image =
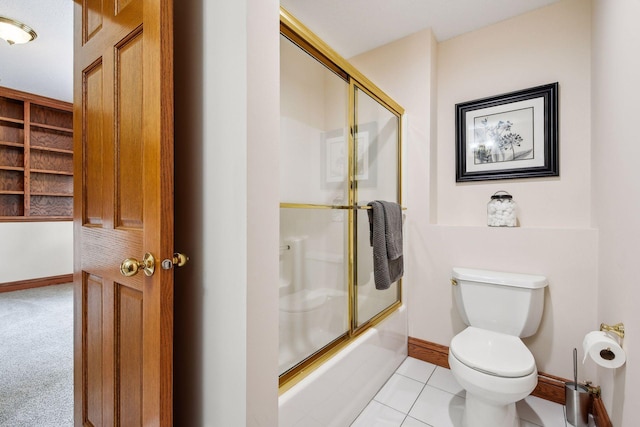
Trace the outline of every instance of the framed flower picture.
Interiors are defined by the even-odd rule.
[[[463,103],[456,104],[456,182],[538,177],[559,176],[558,123],[558,82],[519,91]]]

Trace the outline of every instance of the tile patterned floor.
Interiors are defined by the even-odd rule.
[[[461,423],[466,393],[453,377],[449,370],[414,358],[408,357],[354,422],[350,427],[461,427]],[[522,427],[571,427],[565,420],[565,406],[535,397],[530,396],[516,404]]]

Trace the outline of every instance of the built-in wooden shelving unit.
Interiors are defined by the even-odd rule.
[[[58,100],[0,87],[0,221],[51,220],[71,220],[73,215],[73,121],[72,104]]]

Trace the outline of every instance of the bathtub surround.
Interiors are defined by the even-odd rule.
[[[350,425],[362,410],[407,356],[406,323],[407,309],[403,306],[382,322],[366,331],[339,353],[279,397],[279,427],[319,426],[326,427],[342,427]]]

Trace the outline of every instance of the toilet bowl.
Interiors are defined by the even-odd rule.
[[[448,360],[453,376],[466,391],[465,410],[463,418],[463,427],[519,427],[519,420],[516,413],[515,403],[530,394],[537,385],[537,371],[534,358],[526,347],[518,337],[472,327],[468,327],[452,339]]]
[[[452,375],[466,391],[465,408],[463,418],[463,427],[516,427],[520,425],[515,403],[528,395],[535,389],[537,382],[537,371],[534,356],[520,339],[535,334],[541,321],[544,299],[544,288],[548,285],[544,276],[460,268],[453,268],[452,281],[454,297],[459,313],[468,327],[452,338],[448,359]]]

